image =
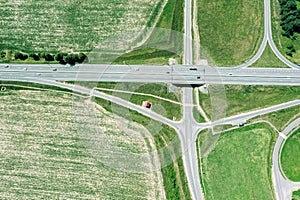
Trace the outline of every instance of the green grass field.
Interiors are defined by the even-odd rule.
[[[212,138],[208,136],[209,132],[205,131],[200,134],[197,141],[201,155],[206,155],[201,158],[202,168],[202,174],[200,174],[205,196],[207,200],[214,199],[257,199],[264,200],[275,199],[272,190],[271,175],[270,171],[271,167],[271,153],[274,142],[275,135],[268,127],[261,125],[254,125],[256,126],[246,127],[223,134],[218,138],[218,141],[212,150],[207,153],[203,153],[201,148],[205,145],[206,142],[210,142]]]
[[[293,192],[292,200],[300,200],[300,190],[298,191]]]
[[[148,24],[151,24],[154,19],[157,14],[156,9],[160,0],[148,1],[97,0],[82,0],[84,1],[73,0],[62,3],[58,0],[49,1],[41,0],[35,1],[23,1],[13,2],[7,1],[1,3],[0,14],[0,22],[1,36],[0,49],[16,49],[27,52],[56,52],[60,51],[71,52],[76,52],[80,51],[87,52],[95,48],[100,42],[113,35],[120,32],[139,31]],[[128,34],[128,38],[123,40],[131,41],[135,39],[138,35]]]
[[[296,132],[287,139],[283,147],[281,155],[281,160],[282,168],[285,174],[290,180],[299,182],[300,180],[300,167],[299,165],[300,159],[299,155],[300,151],[300,131],[299,128]]]
[[[88,150],[86,144],[89,138],[83,139],[77,131],[77,125],[74,119],[74,112],[73,101],[75,97],[71,95],[48,91],[26,90],[7,87],[6,91],[0,92],[1,106],[1,123],[0,128],[1,146],[0,150],[1,176],[0,197],[6,199],[83,199],[153,199],[162,197],[163,186],[159,187],[155,173],[131,173],[117,170],[98,161]],[[112,114],[97,108],[99,125],[105,124],[105,137],[111,138],[114,145],[132,152],[145,152],[152,151],[148,145],[151,141],[146,141],[138,137],[125,134],[112,123]],[[125,124],[129,123],[121,118],[117,118]],[[133,131],[136,127],[135,123],[131,125]]]
[[[263,17],[264,5],[263,1],[257,0],[250,1],[246,0],[235,1],[225,0],[214,1],[206,0],[198,0],[198,23],[200,35],[200,46],[201,59],[207,59],[210,65],[225,66],[232,66],[240,64],[254,56],[259,47],[263,37]]]
[[[276,56],[273,52],[269,45],[267,45],[266,48],[263,53],[261,57],[252,65],[249,67],[258,68],[288,68],[288,66],[281,62]]]
[[[284,86],[267,86],[235,85],[225,85],[226,99],[227,108],[226,112],[226,116],[230,116],[248,111],[259,109],[286,102],[289,101],[295,100],[300,98],[300,87]],[[199,93],[200,97],[200,103],[209,117],[211,116],[211,111],[212,103],[210,99],[210,95],[208,94]]]

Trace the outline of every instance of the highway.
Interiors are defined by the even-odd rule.
[[[183,65],[170,66],[130,65],[81,64],[71,67],[71,66],[40,64],[0,64],[0,80],[8,80],[15,81],[32,82],[64,88],[83,94],[102,98],[138,112],[146,116],[163,123],[175,129],[181,141],[181,147],[183,155],[183,161],[190,191],[192,198],[196,200],[203,200],[204,196],[201,188],[198,167],[198,162],[196,144],[197,135],[201,130],[218,125],[227,124],[237,124],[253,117],[269,113],[293,106],[300,105],[300,100],[296,100],[267,108],[221,119],[211,122],[201,123],[197,123],[193,117],[192,106],[194,104],[192,96],[192,87],[183,87],[183,118],[178,122],[170,120],[154,112],[119,98],[91,89],[84,88],[79,86],[57,82],[57,80],[62,81],[84,81],[107,82],[150,82],[169,83],[187,86],[190,84],[198,85],[207,84],[227,84],[250,85],[291,85],[300,86],[300,67],[290,62],[279,52],[274,43],[272,37],[270,4],[270,0],[264,0],[264,36],[260,47],[254,57],[245,63],[235,67],[225,68],[221,67],[217,68],[199,65],[199,58],[196,51],[196,62],[193,66],[192,22],[192,5],[191,0],[186,0],[184,24],[185,29],[184,38],[184,44]],[[278,157],[281,147],[284,141],[283,137],[278,137],[274,148],[272,160],[272,176],[276,198],[280,200],[289,198],[293,188],[300,188],[300,183],[294,183],[286,179],[281,173]],[[268,42],[275,54],[280,60],[293,69],[283,69],[271,68],[267,69],[257,68],[246,68],[259,59],[266,46]],[[293,128],[299,124],[299,118],[288,126],[282,133],[286,136]]]
[[[292,69],[268,68],[270,69],[254,68],[229,69],[227,68],[216,68],[205,66],[196,66],[192,65],[180,66],[157,66],[143,65],[139,66],[117,65],[79,65],[75,67],[39,65],[15,65],[11,64],[9,68],[5,68],[6,65],[0,65],[0,79],[3,80],[30,79],[39,79],[71,81],[122,82],[153,82],[179,84],[195,84],[199,85],[204,84],[218,84],[271,85],[300,85],[300,70]]]

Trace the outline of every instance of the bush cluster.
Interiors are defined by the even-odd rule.
[[[280,24],[282,28],[282,35],[285,37],[289,38],[291,41],[286,46],[286,54],[289,56],[293,56],[293,53],[296,52],[295,48],[292,41],[295,40],[295,33],[300,33],[300,9],[297,8],[297,5],[295,0],[279,0],[280,8],[281,21]]]
[[[279,0],[279,1],[281,8],[280,13],[281,17],[281,21],[280,26],[281,24],[283,31],[284,29],[283,35],[290,38],[290,37],[294,36],[294,33],[300,33],[300,9],[297,8],[297,5],[295,0]]]
[[[61,64],[66,64],[75,65],[76,63],[80,63],[84,62],[87,58],[87,56],[83,53],[76,54],[70,53],[61,53],[61,52],[56,54],[46,53],[41,53],[35,54],[37,53],[30,53],[29,56],[25,53],[17,52],[13,55],[15,59],[24,60],[28,59],[30,57],[37,61],[41,59],[45,59],[45,61],[57,61]]]

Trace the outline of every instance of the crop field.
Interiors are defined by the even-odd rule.
[[[209,132],[205,131],[200,134],[197,141],[199,150],[199,152],[203,155],[201,159],[202,167],[202,173],[200,174],[202,185],[204,189],[205,196],[207,200],[214,199],[257,199],[266,200],[275,199],[272,191],[271,172],[271,154],[275,136],[272,131],[268,127],[261,125],[254,125],[256,126],[247,127],[222,134],[213,148],[207,152],[201,152],[203,147],[211,138],[207,140]]]
[[[198,24],[200,36],[200,47],[201,59],[207,59],[210,65],[225,66],[231,66],[241,64],[253,57],[261,43],[263,36],[263,20],[264,2],[260,0],[255,0],[251,1],[247,0],[241,0],[237,1],[225,0],[214,1],[206,0],[197,0],[198,4]]]
[[[299,167],[300,159],[299,155],[300,153],[300,131],[299,129],[288,138],[285,143],[282,150],[281,159],[282,168],[285,174],[290,180],[299,182],[300,180],[300,165]]]
[[[147,41],[140,47],[128,53],[121,56],[115,60],[115,63],[121,63],[125,62],[128,64],[168,64],[169,58],[175,58],[179,64],[182,62],[183,45],[184,17],[184,0],[168,0],[159,18],[154,30],[151,34]]]
[[[102,162],[87,144],[90,142],[89,131],[80,133],[77,128],[78,124],[74,119],[74,110],[73,103],[75,99],[78,105],[89,100],[58,92],[32,90],[14,89],[7,87],[0,95],[1,102],[0,109],[1,122],[0,127],[0,161],[1,165],[0,174],[0,196],[4,199],[122,199],[159,199],[164,198],[165,194],[160,170],[156,170],[145,173],[134,173],[119,170]],[[149,135],[146,129],[135,123],[113,115],[92,103],[88,103],[96,114],[100,129],[104,132],[102,137],[110,140],[112,144],[129,152],[142,153],[146,155],[143,165],[145,170],[158,164],[158,156],[150,156],[149,152],[155,149],[155,142]],[[91,115],[82,115],[80,119],[84,118],[83,124],[91,119]],[[126,129],[117,128],[116,123],[128,124]],[[102,150],[105,146],[102,142],[98,144],[93,140],[92,142]]]
[[[288,86],[263,86],[241,85],[225,85],[224,87],[226,94],[226,105],[227,109],[226,112],[226,116],[230,116],[248,111],[265,108],[274,105],[298,99],[300,98],[300,87]],[[211,116],[211,112],[212,103],[209,94],[199,93],[200,101],[201,106],[203,107],[208,116]]]
[[[124,108],[112,110],[112,103],[108,101],[99,98],[95,98],[94,101],[102,106],[108,111],[118,112],[117,114],[121,116],[126,119],[129,119],[142,125],[147,128],[149,132],[151,132],[154,138],[156,149],[158,149],[158,155],[160,159],[161,167],[162,165],[161,171],[163,175],[164,185],[166,196],[166,198],[171,200],[176,199],[184,199],[188,200],[191,199],[190,193],[184,169],[183,162],[181,155],[180,141],[175,131],[171,128],[167,126],[161,124],[160,122],[154,121],[134,111],[130,111],[128,116],[125,111],[124,113]]]
[[[133,33],[118,39],[123,40],[132,41],[136,39],[142,29],[153,20],[158,13],[154,12],[160,0],[85,0],[81,1],[77,0],[73,0],[62,2],[59,0],[45,1],[47,0],[36,0],[34,1],[1,1],[0,14],[0,49],[15,49],[26,52],[56,52],[60,51],[69,52],[78,52],[80,51],[87,52],[92,50],[104,40],[112,35],[124,32]],[[114,40],[117,42],[118,38]]]

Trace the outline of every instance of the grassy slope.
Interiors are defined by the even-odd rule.
[[[156,25],[156,27],[145,44],[135,50],[123,55],[115,60],[115,63],[139,64],[168,64],[169,58],[176,58],[179,63],[181,62],[181,58],[183,46],[182,34],[183,30],[184,8],[184,0],[168,0],[168,1]]]
[[[1,147],[0,194],[1,198],[14,199],[34,198],[41,199],[78,199],[82,198],[91,199],[140,199],[147,198],[148,190],[153,190],[150,176],[143,174],[136,174],[123,172],[106,166],[96,160],[87,150],[80,139],[77,132],[73,112],[73,96],[54,92],[22,90],[16,90],[16,88],[8,88],[5,92],[0,92],[1,106],[1,110],[0,114],[2,122],[0,126]],[[103,115],[98,118],[101,121],[109,116]],[[116,128],[107,124],[108,129]],[[134,146],[139,148],[139,143]],[[116,142],[118,141],[117,137],[114,137]],[[136,140],[134,138],[130,143]],[[110,133],[114,133],[113,129]]]
[[[235,1],[227,0],[212,1],[208,0],[198,0],[198,22],[200,35],[201,51],[200,49],[202,59],[208,59],[211,65],[226,66],[231,66],[240,64],[249,59],[253,56],[258,48],[263,37],[263,1],[257,0],[250,1],[246,0]]]
[[[262,68],[288,68],[288,66],[281,62],[275,55],[269,45],[267,45],[266,48],[263,53],[261,57],[252,65],[249,67]]]
[[[274,135],[271,130],[261,125],[255,125],[257,126],[246,127],[221,135],[215,148],[209,153],[207,157],[202,157],[202,167],[203,173],[201,176],[205,194],[207,200],[214,199],[269,199],[274,199],[272,192],[270,173],[271,163],[270,157],[274,141]],[[198,138],[198,146],[200,146],[200,151],[203,144],[204,144],[205,134],[200,134]]]
[[[297,130],[294,134],[289,137],[286,141],[283,147],[281,157],[282,168],[285,174],[290,180],[295,181],[300,181],[300,167],[299,162],[300,164],[300,156],[299,158],[300,150],[300,130]]]
[[[293,100],[300,98],[300,87],[280,86],[245,86],[229,85],[225,85],[226,96],[227,102],[227,108],[226,115],[230,116],[241,113],[278,104]],[[201,106],[206,110],[204,111],[209,115],[207,116],[211,116],[211,104],[209,95],[204,94],[200,93],[200,100]]]
[[[298,191],[293,192],[293,195],[292,200],[300,200],[300,190]]]

